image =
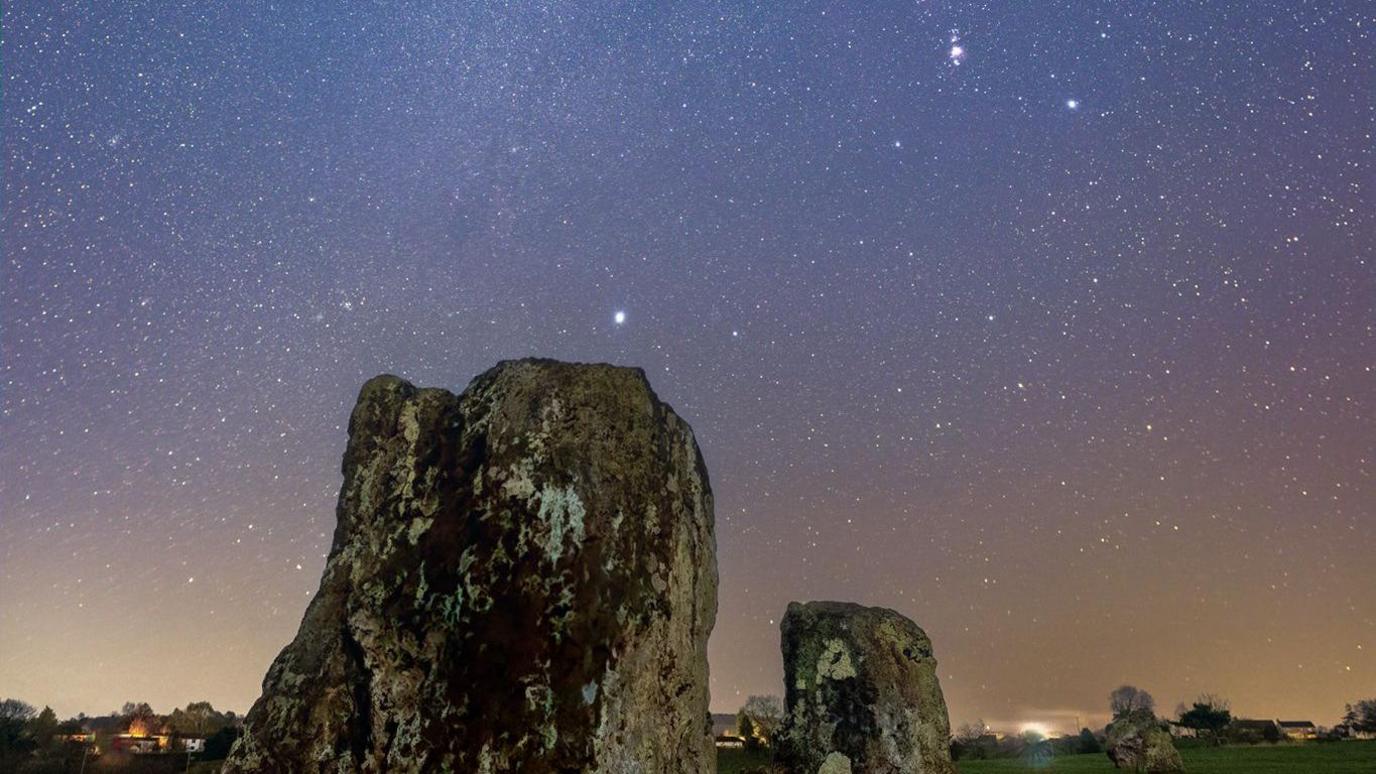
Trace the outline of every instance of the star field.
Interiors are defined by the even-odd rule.
[[[197,699],[243,712],[314,594],[332,534],[347,416],[361,382],[381,371],[456,390],[499,359],[533,355],[637,365],[698,434],[715,489],[722,602],[710,648],[713,709],[731,712],[750,694],[782,693],[777,623],[789,599],[838,598],[894,607],[932,635],[953,721],[1048,721],[1058,731],[1103,710],[1111,687],[1136,682],[1167,708],[1207,690],[1228,696],[1239,715],[1309,717],[1326,724],[1376,683],[1376,254],[1376,10],[1363,2],[683,4],[337,6],[18,2],[3,14],[3,275],[0,316],[0,691],[74,715],[145,699],[161,712]]]

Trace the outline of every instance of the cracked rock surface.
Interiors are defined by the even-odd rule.
[[[791,774],[838,774],[845,772],[876,774],[956,774],[949,753],[949,722],[929,638],[914,622],[891,610],[840,602],[790,603],[781,624],[787,714],[777,742],[776,761]]]
[[[715,754],[709,729],[706,644],[715,619],[717,586],[712,497],[705,468],[690,427],[655,396],[641,370],[539,360],[505,361],[475,379],[460,396],[381,375],[364,384],[351,417],[333,544],[320,585],[295,638],[275,660],[223,771],[715,772]]]

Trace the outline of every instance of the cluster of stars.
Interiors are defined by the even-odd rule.
[[[947,56],[948,60],[952,66],[959,66],[964,60],[966,52],[964,47],[960,41],[960,36],[958,30],[952,30],[949,39],[950,45]]]

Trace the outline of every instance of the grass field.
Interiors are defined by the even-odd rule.
[[[1182,754],[1188,774],[1376,774],[1376,742],[1342,742],[1329,744],[1317,744],[1184,749]],[[960,774],[1007,774],[1032,771],[1060,773],[1095,772],[1106,774],[1116,771],[1104,754],[1061,756],[1038,768],[1023,761],[1010,759],[960,762]],[[744,774],[768,763],[768,753],[750,753],[740,750],[721,750],[718,757],[720,774]]]
[[[770,752],[764,751],[748,752],[740,749],[718,749],[718,774],[747,774],[754,771],[770,762]]]
[[[1271,774],[1275,773],[1354,774],[1376,774],[1376,742],[1343,742],[1329,744],[1271,745],[1185,749],[1181,751],[1187,774]],[[1013,772],[1041,771],[1050,772],[1100,772],[1106,774],[1116,771],[1104,754],[1061,756],[1040,769],[1018,760],[965,761],[959,764],[960,774],[1007,774]]]

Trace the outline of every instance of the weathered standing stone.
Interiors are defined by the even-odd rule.
[[[790,603],[781,625],[787,711],[776,754],[777,761],[793,774],[873,773],[956,774],[949,753],[949,722],[929,638],[915,623],[894,611],[838,602]]]
[[[1137,772],[1166,773],[1184,771],[1183,761],[1174,745],[1170,734],[1150,710],[1136,710],[1115,718],[1106,729],[1106,753],[1116,768]]]
[[[364,385],[351,418],[333,545],[320,586],[295,639],[275,660],[224,771],[709,772],[716,769],[709,728],[706,644],[715,619],[717,583],[712,498],[705,468],[690,427],[657,398],[639,369],[530,360],[505,362],[480,376],[459,396],[381,375]]]

